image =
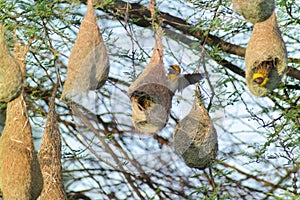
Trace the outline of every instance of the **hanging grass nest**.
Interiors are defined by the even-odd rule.
[[[58,83],[53,91],[53,93],[49,105],[49,110],[47,118],[46,126],[44,132],[40,149],[38,156],[39,156],[40,167],[43,175],[44,183],[43,189],[39,198],[39,200],[58,199],[67,199],[64,189],[63,182],[61,175],[62,175],[61,168],[62,170],[61,163],[61,140],[58,125],[56,118],[55,107],[55,95],[57,91]]]
[[[94,90],[98,89],[103,86],[106,81],[108,77],[109,71],[109,61],[106,48],[101,34],[98,25],[96,17],[94,11],[92,0],[88,0],[88,8],[85,16],[82,22],[80,27],[78,36],[76,40],[69,59],[68,68],[67,78],[65,82],[63,91],[61,99],[66,99],[72,100],[77,99],[81,99],[82,96],[86,96],[89,90]]]
[[[5,126],[0,139],[0,172],[1,188],[3,196],[3,199],[37,199],[43,187],[43,181],[37,156],[34,148],[31,128],[27,112],[27,108],[23,93],[21,92],[20,96],[7,103],[6,112],[6,117]],[[18,42],[15,42],[14,55],[23,76],[26,77],[25,58],[31,43],[30,41],[27,46],[19,46]]]
[[[22,94],[17,98],[7,104],[7,113],[5,126],[0,141],[0,157],[1,169],[0,171],[1,187],[4,199],[35,199],[39,196],[43,186],[43,181],[36,153],[35,154],[33,143],[30,123],[27,114],[26,103]]]
[[[255,24],[256,23],[264,21],[268,19],[271,15],[275,7],[275,3],[274,0],[232,0],[233,6],[233,10],[239,13],[248,21]]]
[[[9,49],[6,44],[4,35],[5,31],[4,27],[0,24],[0,102],[5,103],[6,103],[14,99],[19,96],[22,90],[22,74],[19,66],[14,57],[11,56]]]
[[[168,77],[164,68],[162,56],[163,55],[163,51],[161,38],[162,32],[161,28],[159,27],[156,32],[155,39],[155,43],[154,50],[149,63],[144,70],[132,84],[129,88],[128,92],[132,105],[132,120],[134,125],[137,130],[143,133],[153,133],[157,132],[163,128],[167,123],[170,111],[173,92],[169,89],[168,84]]]
[[[217,134],[209,115],[200,98],[196,96],[194,101],[193,106],[189,114],[180,121],[175,128],[175,132],[173,138],[173,144],[176,154],[182,156],[186,165],[193,168],[204,169],[210,165],[214,160],[217,154],[218,149],[218,145]]]
[[[275,12],[266,21],[255,24],[253,30],[248,46],[246,50],[245,60],[246,66],[246,79],[247,85],[252,94],[259,97],[265,96],[269,93],[274,89],[278,87],[281,81],[283,75],[287,69],[287,56],[285,44],[282,39],[281,35],[276,19]]]
[[[128,92],[132,105],[132,120],[134,125],[140,132],[145,133],[154,133],[162,129],[166,125],[170,111],[172,97],[173,95],[167,86],[167,78],[165,74],[164,66],[161,64],[154,64],[150,63],[143,72],[138,78],[130,87]]]

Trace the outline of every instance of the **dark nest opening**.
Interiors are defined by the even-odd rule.
[[[151,96],[145,92],[137,91],[133,93],[132,98],[134,98],[137,103],[138,103],[138,107],[140,110],[141,111],[147,110],[151,109],[151,105],[152,107],[154,103],[155,104],[154,98],[155,99],[153,95]]]

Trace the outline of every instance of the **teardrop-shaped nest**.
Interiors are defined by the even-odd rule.
[[[209,115],[206,109],[203,104],[196,96],[192,108],[189,114],[180,121],[175,128],[175,132],[173,138],[173,144],[176,154],[180,155],[184,160],[187,166],[200,169],[204,169],[210,165],[214,160],[217,154],[218,149],[218,145],[217,134]]]
[[[271,15],[275,7],[275,3],[274,0],[232,0],[233,6],[233,10],[241,14],[245,19],[245,20],[255,24],[256,23],[264,21],[268,19]]]
[[[88,8],[85,16],[82,22],[80,27],[78,36],[76,40],[69,59],[68,68],[67,78],[63,90],[62,99],[72,99],[79,96],[85,95],[90,90],[94,90],[98,89],[103,86],[106,81],[108,77],[109,71],[109,61],[106,48],[100,32],[92,3],[92,1],[88,1]]]
[[[171,106],[171,102],[173,94],[167,85],[167,78],[166,73],[162,64],[156,64],[150,63],[141,74],[130,87],[128,92],[132,105],[132,120],[134,125],[137,130],[143,133],[154,133],[162,129],[166,124],[168,120],[169,115]]]
[[[274,11],[270,18],[263,22],[257,23],[254,26],[252,34],[246,50],[245,60],[246,68],[246,79],[247,85],[252,94],[260,97],[265,96],[273,90],[279,86],[282,77],[287,69],[287,56],[285,44],[281,36],[280,30],[279,29]],[[266,84],[262,86],[254,78],[254,74],[260,70],[264,68],[266,72],[266,77],[268,80]]]
[[[49,110],[47,118],[46,125],[43,135],[39,153],[38,155],[40,164],[40,168],[43,176],[44,181],[44,185],[39,200],[56,199],[67,199],[64,189],[63,182],[61,175],[62,175],[61,168],[62,170],[61,163],[61,141],[59,129],[58,124],[56,117],[55,106],[55,96],[57,91],[58,83],[54,88],[51,99],[49,105]]]
[[[4,33],[5,33],[4,27],[0,24],[0,102],[2,103],[6,103],[14,99],[19,96],[22,90],[22,74],[19,66],[15,59],[10,53],[9,49],[5,41]]]

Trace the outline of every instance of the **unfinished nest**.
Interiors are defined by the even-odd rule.
[[[128,92],[132,105],[132,120],[134,125],[140,132],[145,133],[154,133],[162,129],[167,123],[170,111],[172,97],[173,95],[171,91],[167,86],[167,77],[164,68],[163,64],[152,64],[150,63],[143,72],[130,87]]]
[[[6,103],[14,99],[19,96],[22,90],[22,74],[19,66],[14,57],[12,57],[5,41],[4,35],[5,31],[3,26],[0,23],[0,102],[5,103]]]
[[[256,23],[264,21],[268,19],[271,15],[275,7],[275,5],[274,0],[232,0],[233,6],[233,10],[239,13],[248,21],[252,23]]]
[[[85,16],[82,22],[80,27],[78,36],[76,40],[69,59],[68,68],[67,78],[64,87],[61,99],[67,99],[72,100],[81,99],[82,96],[86,96],[89,90],[94,90],[98,89],[103,86],[106,81],[108,77],[109,71],[109,61],[106,48],[99,29],[92,2],[92,0],[88,0],[88,8]]]
[[[249,42],[246,51],[245,59],[246,67],[246,79],[247,85],[252,94],[260,97],[265,96],[280,85],[281,79],[285,72],[287,68],[287,57],[285,44],[282,39],[280,31],[278,27],[276,19],[275,12],[273,12],[269,19],[263,22],[257,23],[255,25]]]
[[[192,109],[188,115],[179,122],[175,128],[175,132],[173,138],[173,144],[176,154],[180,155],[183,159],[187,166],[200,169],[204,169],[210,165],[214,160],[217,154],[218,148],[217,134],[209,115],[202,102],[196,96],[195,98]]]

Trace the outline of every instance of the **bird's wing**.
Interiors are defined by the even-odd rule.
[[[178,82],[178,86],[177,90],[180,91],[187,87],[188,86],[192,84],[194,84],[201,80],[204,76],[203,74],[198,73],[195,73],[191,74],[184,74],[184,75],[179,77]]]

